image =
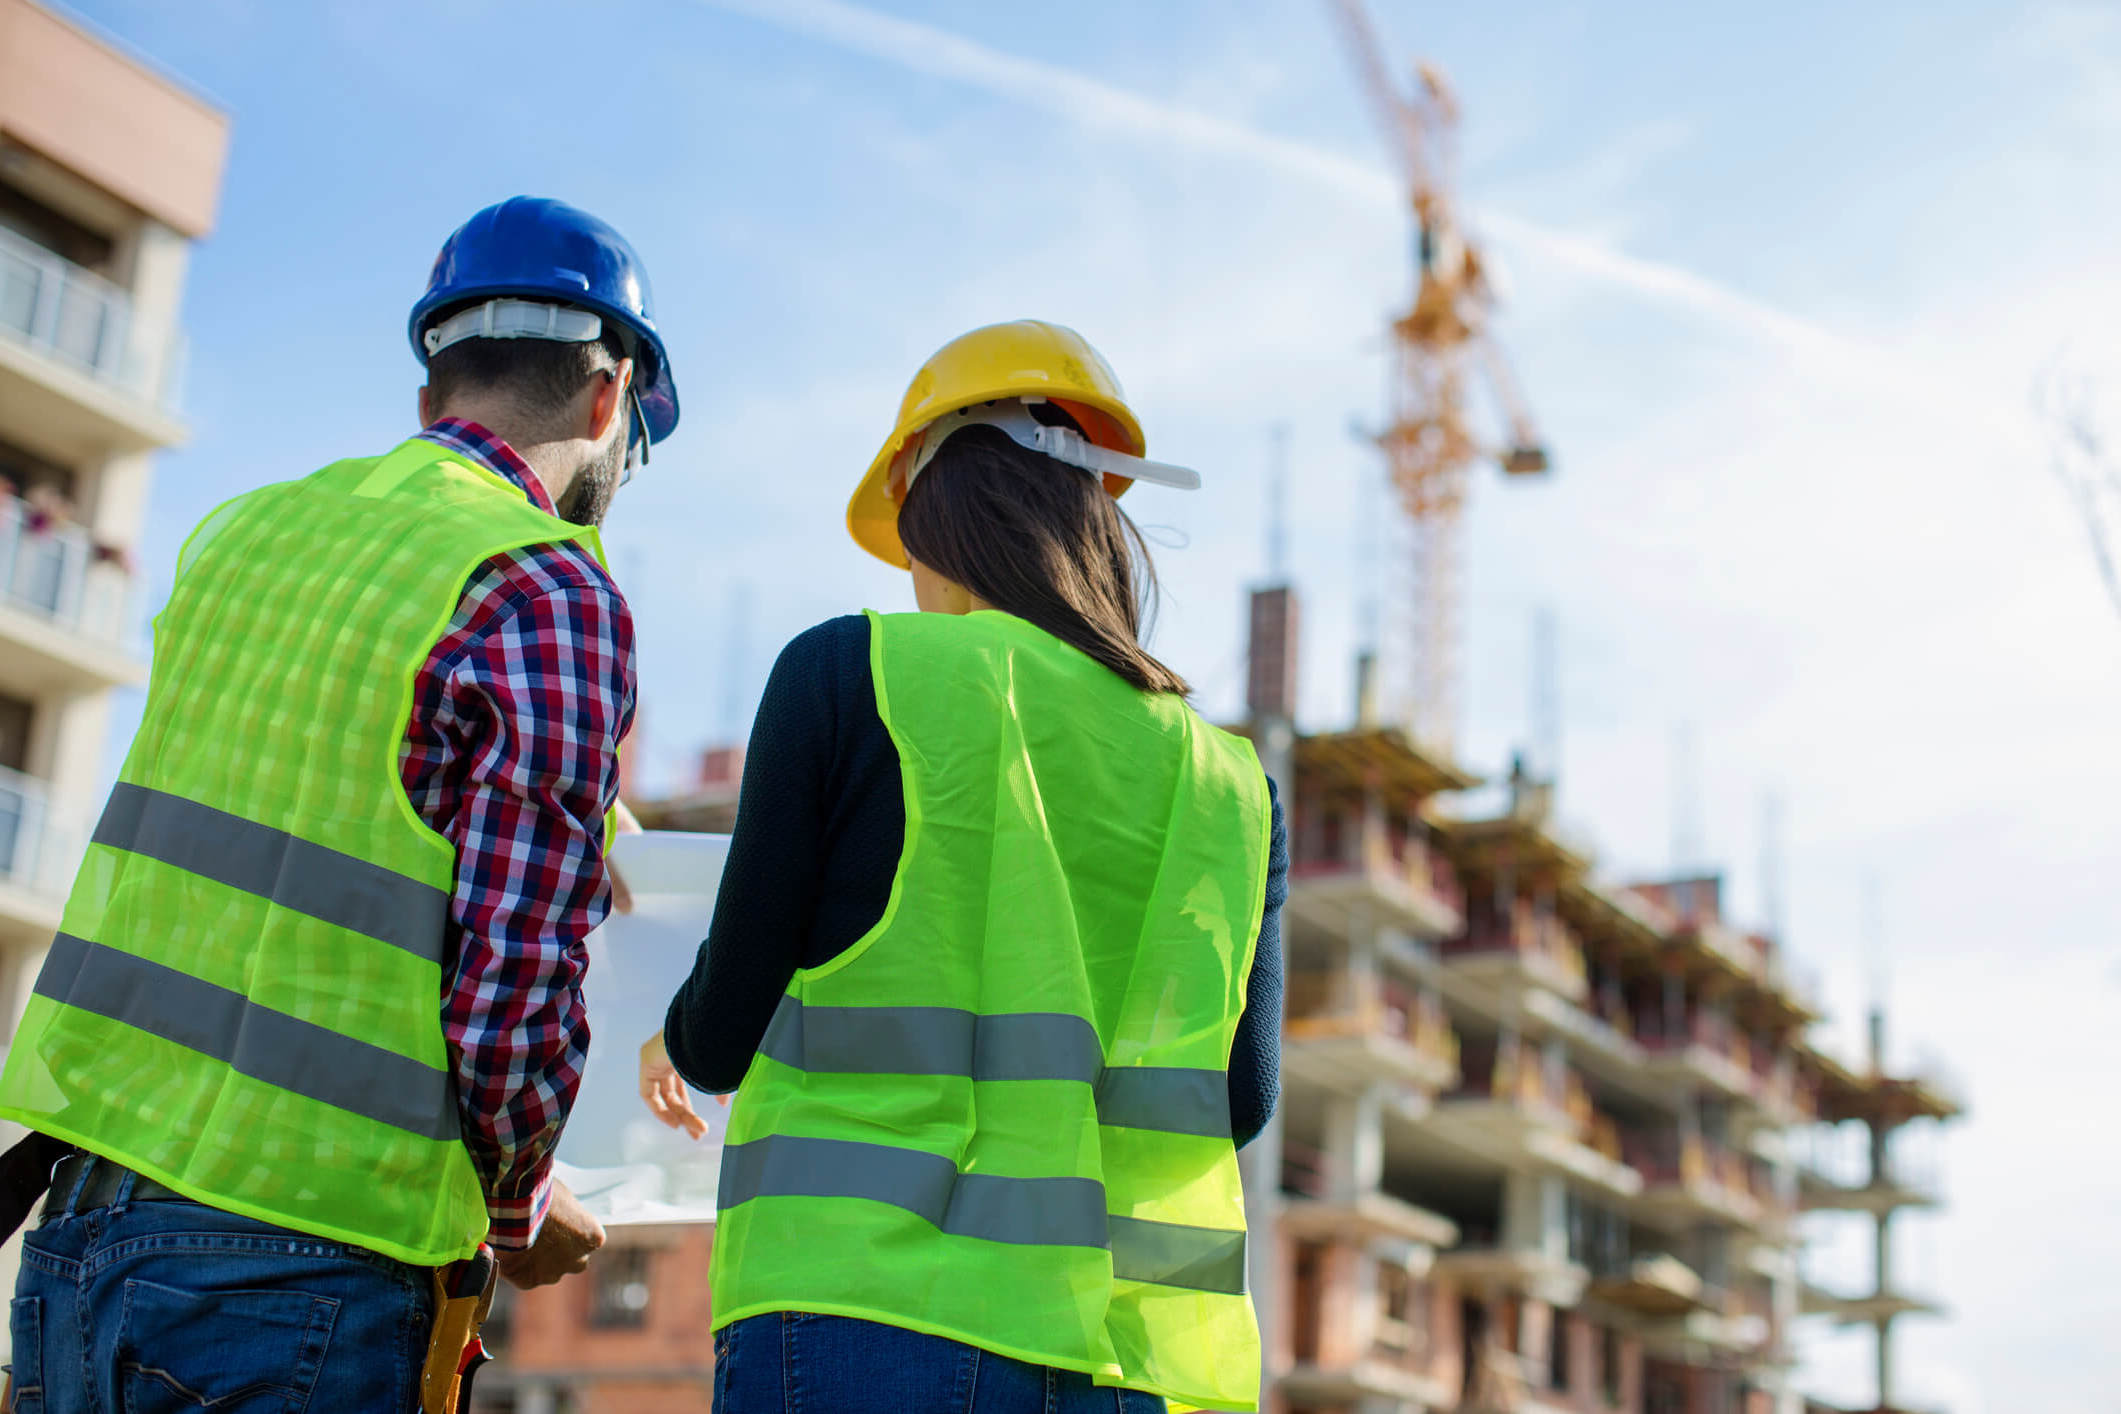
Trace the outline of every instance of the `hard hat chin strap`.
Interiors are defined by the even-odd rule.
[[[972,426],[993,426],[1019,445],[1096,476],[1108,475],[1186,490],[1198,489],[1201,483],[1197,471],[1126,454],[1092,443],[1074,428],[1041,423],[1027,405],[1046,399],[1022,397],[995,400],[946,413],[920,430],[906,443],[901,497],[953,434]]]

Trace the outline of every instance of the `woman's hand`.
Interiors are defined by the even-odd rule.
[[[658,1031],[640,1049],[639,1072],[639,1088],[641,1096],[654,1116],[668,1127],[685,1131],[691,1138],[698,1140],[706,1135],[709,1126],[693,1109],[686,1084],[677,1071],[668,1053],[662,1032]]]
[[[633,909],[633,899],[630,889],[616,865],[611,862],[607,846],[606,857],[607,874],[611,885],[613,910],[620,914],[630,914]],[[642,827],[623,800],[614,800],[614,834],[644,833]]]

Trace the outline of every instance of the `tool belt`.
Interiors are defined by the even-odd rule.
[[[75,1195],[79,1164],[87,1160],[71,1143],[33,1132],[0,1156],[0,1242],[13,1235],[42,1201],[46,1221],[62,1213],[70,1195],[77,1209],[86,1210],[114,1202],[124,1177],[132,1176],[131,1198],[138,1201],[183,1200],[185,1195],[109,1160],[96,1163]],[[421,1381],[421,1414],[461,1414],[469,1409],[472,1375],[490,1359],[478,1334],[493,1302],[498,1267],[492,1248],[482,1245],[472,1257],[431,1271],[435,1301],[434,1323]],[[0,1408],[11,1407],[12,1377],[0,1393]]]
[[[472,1377],[490,1358],[480,1338],[480,1330],[492,1306],[498,1268],[493,1249],[482,1244],[472,1257],[434,1270],[435,1318],[427,1358],[423,1368],[421,1394],[423,1414],[458,1414],[469,1409]]]

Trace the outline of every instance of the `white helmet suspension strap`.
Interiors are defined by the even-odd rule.
[[[1040,423],[1027,405],[1047,401],[1036,396],[993,400],[944,414],[909,438],[902,455],[908,455],[903,485],[907,491],[952,434],[971,426],[993,426],[1019,445],[1094,475],[1110,475],[1185,490],[1199,489],[1201,482],[1197,471],[1126,454],[1094,444],[1073,428]]]
[[[497,298],[462,310],[423,332],[422,343],[430,356],[454,344],[470,338],[508,339],[525,338],[582,344],[597,339],[604,330],[601,316],[578,307],[508,298]]]

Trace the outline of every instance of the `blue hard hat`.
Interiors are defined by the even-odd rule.
[[[468,303],[509,296],[565,304],[589,310],[629,332],[636,364],[635,391],[648,440],[660,441],[677,426],[679,406],[665,346],[653,318],[651,292],[645,268],[632,246],[616,229],[593,215],[557,200],[518,196],[479,211],[448,237],[435,260],[425,292],[411,312],[408,329],[415,352],[424,366],[428,356],[421,336],[437,316]]]

